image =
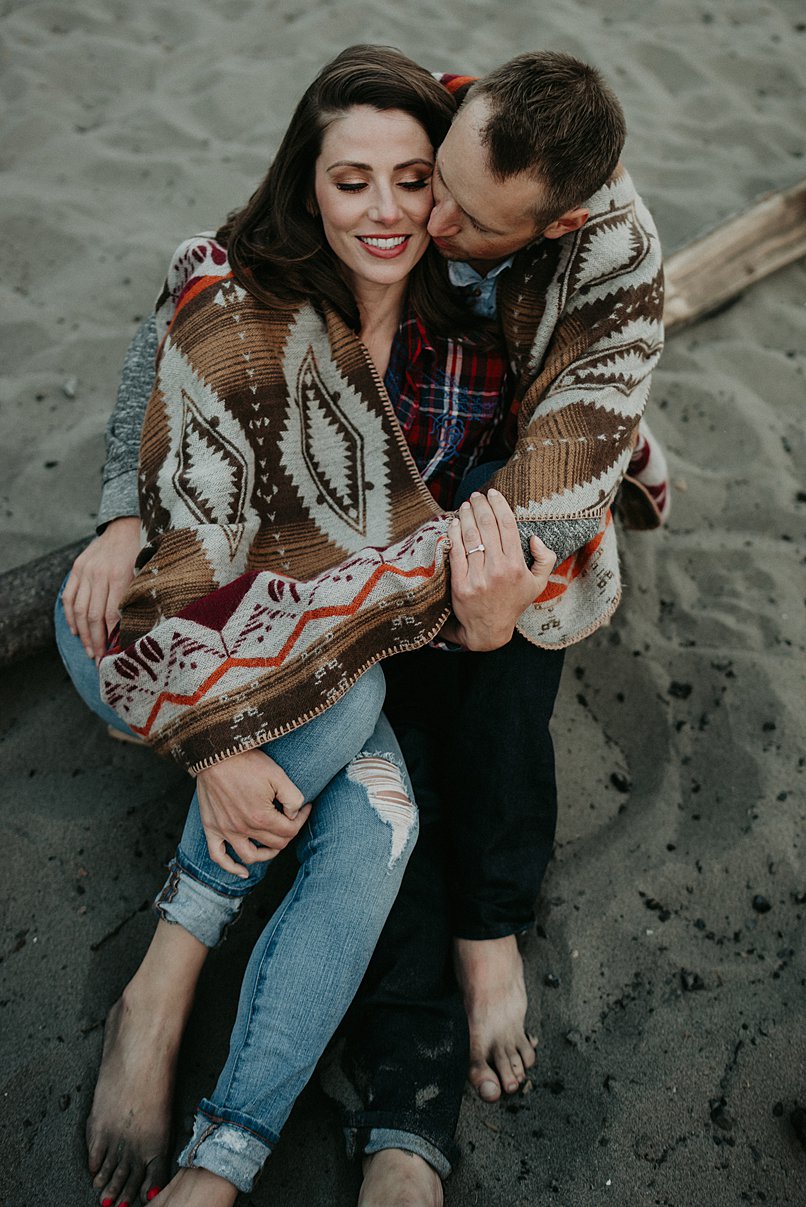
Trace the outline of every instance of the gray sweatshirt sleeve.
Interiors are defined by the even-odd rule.
[[[564,520],[519,522],[518,526],[522,545],[527,564],[531,565],[533,559],[529,547],[529,539],[533,534],[540,538],[546,546],[557,555],[557,565],[563,561],[593,538],[599,530],[601,521],[597,518],[581,518],[572,520]]]
[[[106,427],[106,457],[102,478],[102,491],[96,531],[100,533],[112,520],[125,516],[137,516],[139,512],[137,474],[141,431],[146,407],[154,384],[157,343],[156,319],[152,312],[143,322],[129,345],[124,362],[115,406]]]

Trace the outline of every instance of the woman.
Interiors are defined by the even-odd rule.
[[[371,439],[333,389],[323,331],[341,376],[362,402],[373,391],[389,434],[388,399],[379,386],[400,384],[402,321],[426,323],[428,336],[467,325],[465,311],[449,299],[439,260],[427,252],[433,146],[442,140],[452,108],[436,82],[399,55],[365,48],[346,52],[326,68],[304,97],[266,181],[245,210],[218,233],[220,242],[190,241],[174,266],[169,310],[179,305],[143,434],[143,517],[150,539],[123,612],[124,649],[105,670],[106,699],[198,775],[196,799],[159,907],[163,914],[147,957],[110,1017],[102,1071],[88,1128],[91,1164],[103,1204],[127,1204],[139,1192],[153,1199],[164,1177],[166,1123],[172,1070],[201,962],[277,849],[306,820],[299,875],[248,964],[230,1056],[211,1100],[203,1101],[181,1171],[156,1201],[160,1204],[233,1203],[238,1189],[249,1190],[290,1109],[355,992],[404,868],[416,826],[410,788],[389,727],[378,718],[382,693],[376,673],[354,658],[345,671],[331,632],[319,633],[300,661],[320,658],[317,699],[289,673],[286,715],[272,729],[312,721],[270,744],[284,771],[256,747],[266,742],[262,679],[232,655],[232,618],[258,579],[278,607],[252,618],[249,642],[263,640],[285,621],[283,591],[296,595],[296,575],[264,577],[307,556],[321,561],[316,589],[378,568],[362,553],[369,538],[397,550],[381,564],[417,576],[415,546],[431,523],[431,539],[444,561],[446,522],[426,491],[403,444],[349,460],[350,438]],[[309,476],[281,482],[256,452],[272,422],[252,382],[271,323],[282,325],[287,349],[301,335],[294,379],[286,372],[280,391],[295,388],[301,431],[284,415],[270,447],[292,444]],[[159,661],[196,672],[207,656],[230,686],[191,711],[180,692],[155,691]],[[224,846],[232,811],[264,783],[270,764],[278,809],[255,814],[250,843]],[[296,510],[316,509],[331,548],[311,547],[304,523],[278,530],[272,510],[283,491],[297,493]],[[447,616],[443,592],[390,624],[413,620],[417,632],[397,647],[423,643]],[[365,507],[368,465],[398,480],[395,515],[379,515]],[[503,365],[490,351],[487,377],[496,382],[488,405],[499,407]],[[168,654],[159,645],[167,629],[195,626]],[[281,358],[269,355],[257,380],[277,379]],[[385,1136],[384,1146],[418,1151],[415,1138]],[[341,422],[335,458],[321,434]],[[254,431],[243,440],[243,415],[252,407]],[[211,369],[206,378],[185,370],[201,363]],[[450,340],[434,343],[443,359],[451,352]],[[341,402],[317,423],[317,408]]]

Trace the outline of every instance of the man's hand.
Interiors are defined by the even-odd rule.
[[[68,625],[72,633],[79,636],[88,656],[97,661],[106,652],[108,635],[118,621],[120,603],[133,577],[134,564],[141,545],[140,524],[136,517],[120,517],[112,522],[76,559],[64,589],[62,600]]]
[[[234,861],[225,849],[227,843],[246,865],[271,860],[293,839],[307,820],[311,806],[277,763],[260,750],[256,749],[232,756],[200,772],[196,778],[201,818],[211,858],[221,868],[241,878],[249,876],[246,867]]]
[[[530,538],[530,547],[534,562],[530,570],[524,560],[516,520],[508,503],[498,491],[491,489],[486,496],[476,492],[459,509],[459,518],[452,521],[450,526],[453,617],[443,627],[440,635],[471,650],[482,651],[500,648],[511,639],[517,618],[544,590],[556,560],[555,555],[536,537]]]

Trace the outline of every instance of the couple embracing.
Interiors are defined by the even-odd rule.
[[[59,647],[80,694],[110,724],[180,761],[197,783],[184,831],[156,906],[160,918],[149,951],[108,1017],[101,1070],[87,1129],[90,1171],[103,1206],[228,1207],[255,1182],[299,1093],[336,1032],[350,1100],[341,1104],[349,1150],[364,1159],[361,1207],[433,1207],[456,1158],[454,1136],[466,1074],[486,1102],[519,1089],[535,1059],[517,937],[527,931],[553,843],[557,797],[549,725],[566,648],[607,622],[620,597],[613,501],[641,525],[654,527],[666,508],[661,456],[640,420],[661,346],[662,278],[656,230],[619,160],[625,128],[619,103],[593,69],[561,53],[524,54],[481,80],[430,74],[390,48],[353,46],[327,65],[303,96],[263,183],[217,232],[194,237],[177,249],[156,308],[132,342],[110,427],[99,536],[73,566],[56,609]],[[170,1107],[179,1046],[204,962],[283,847],[295,842],[296,880],[258,940],[245,974],[228,1058],[170,1177]]]

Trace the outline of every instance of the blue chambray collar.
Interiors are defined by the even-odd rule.
[[[457,287],[482,284],[495,280],[501,272],[513,265],[514,253],[500,263],[487,274],[483,276],[476,271],[468,262],[448,260],[448,268],[449,278],[452,284]]]
[[[487,319],[495,318],[497,311],[497,286],[499,276],[512,265],[514,254],[497,265],[483,277],[468,262],[448,261],[449,278],[454,286],[468,288],[471,308],[478,315]]]

